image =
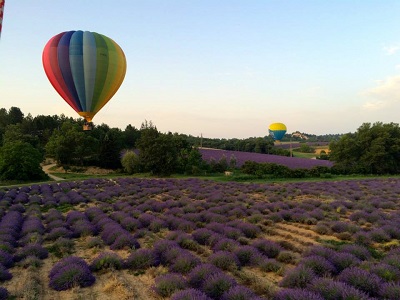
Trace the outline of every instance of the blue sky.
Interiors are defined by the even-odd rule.
[[[152,121],[161,132],[171,131],[198,136],[228,138],[242,138],[267,135],[269,123],[284,122],[290,132],[298,131],[315,134],[354,133],[363,122],[399,123],[400,107],[400,1],[376,0],[317,0],[133,0],[98,1],[80,0],[22,0],[16,1],[6,0],[0,47],[0,107],[18,106],[25,114],[78,116],[54,90],[44,73],[41,60],[43,47],[52,36],[67,30],[85,30],[98,32],[115,40],[125,52],[128,66],[125,79],[119,90],[106,106],[95,116],[93,122],[123,129],[129,124],[139,128],[144,120]]]

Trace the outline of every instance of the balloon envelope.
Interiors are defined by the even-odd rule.
[[[287,130],[286,126],[282,123],[272,123],[269,127],[269,134],[276,140],[280,141],[284,136]]]
[[[66,102],[81,116],[85,118],[87,122],[91,122],[96,113],[108,102],[117,91],[122,83],[126,73],[126,59],[121,47],[111,39],[101,34],[87,31],[70,31],[68,32],[63,32],[50,39],[44,48],[42,56],[43,67],[48,78],[55,89]]]
[[[2,24],[4,12],[5,0],[0,0],[0,35],[1,37]]]

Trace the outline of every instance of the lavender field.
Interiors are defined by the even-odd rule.
[[[302,300],[323,299],[400,299],[400,211],[400,179],[381,179],[259,184],[224,183],[195,179],[151,179],[117,178],[41,184],[0,190],[0,299],[52,299],[219,299],[223,300],[290,299]]]
[[[199,150],[202,155],[202,159],[208,162],[213,159],[218,162],[224,155],[229,162],[231,156],[236,157],[237,167],[241,167],[246,161],[253,161],[259,163],[273,163],[285,166],[291,169],[310,169],[316,166],[332,167],[333,163],[329,161],[325,160],[308,159],[306,158],[289,157],[277,155],[273,155],[257,153],[236,151],[225,150],[215,149],[209,149],[203,148]]]

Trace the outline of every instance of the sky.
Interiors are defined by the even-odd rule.
[[[129,124],[139,128],[145,120],[153,122],[161,132],[175,132],[212,138],[244,138],[266,136],[270,123],[281,122],[287,126],[288,133],[298,131],[315,135],[355,132],[364,123],[400,123],[400,1],[396,0],[133,0],[96,1],[88,0],[6,0],[0,44],[0,108],[19,107],[25,115],[64,115],[76,118],[80,117],[55,91],[44,73],[41,57],[44,46],[51,37],[64,31],[78,30],[98,32],[112,38],[124,51],[127,61],[127,73],[119,90],[93,119],[94,125],[103,123],[123,129]]]

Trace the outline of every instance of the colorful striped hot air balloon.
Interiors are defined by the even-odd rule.
[[[0,0],[0,36],[1,38],[2,25],[4,13],[5,0]]]
[[[271,123],[269,127],[269,134],[276,140],[280,141],[284,136],[287,130],[286,125],[285,125],[282,123]]]
[[[91,122],[96,113],[108,102],[117,91],[122,83],[126,72],[126,59],[121,47],[111,39],[101,34],[87,31],[67,31],[59,34],[50,39],[44,48],[42,58],[44,69],[49,80],[55,89],[66,102],[81,116],[85,118],[88,125]]]

